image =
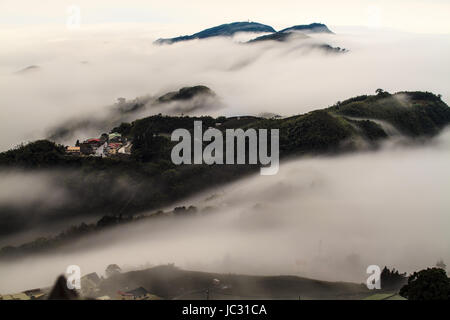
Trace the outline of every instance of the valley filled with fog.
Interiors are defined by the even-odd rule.
[[[447,131],[425,146],[410,146],[399,143],[388,143],[381,151],[334,157],[293,159],[281,165],[279,174],[272,176],[254,176],[183,201],[178,205],[196,205],[201,212],[191,217],[167,217],[121,226],[75,241],[52,254],[31,256],[19,261],[1,263],[0,283],[2,291],[20,290],[51,284],[56,274],[63,273],[68,265],[75,264],[80,266],[83,274],[94,271],[102,275],[107,264],[115,263],[128,270],[169,263],[187,269],[231,273],[262,274],[268,275],[287,274],[336,281],[364,282],[367,277],[365,272],[368,265],[392,266],[406,273],[432,265],[439,259],[450,260],[450,236],[448,232],[450,203],[448,192],[450,185],[450,135]]]
[[[200,213],[189,217],[163,217],[111,228],[79,239],[51,253],[27,256],[21,260],[0,261],[0,292],[11,292],[49,285],[70,265],[80,265],[83,274],[95,271],[103,275],[106,266],[115,263],[128,270],[169,263],[189,270],[269,275],[294,275],[333,281],[365,282],[368,265],[391,266],[405,273],[434,265],[439,258],[450,262],[450,168],[450,132],[447,128],[439,136],[422,143],[404,143],[400,136],[393,137],[378,150],[325,157],[291,158],[281,163],[279,174],[272,176],[251,176],[178,202],[164,209],[172,209],[177,205],[198,207]],[[201,109],[161,107],[144,109],[133,115],[135,119],[153,114],[230,116],[272,113],[285,117],[323,108],[357,95],[373,94],[378,87],[390,92],[416,90],[441,94],[444,102],[450,102],[450,35],[427,35],[345,28],[332,29],[337,34],[317,35],[298,41],[247,44],[248,35],[192,41],[170,45],[154,45],[153,41],[164,35],[161,30],[136,26],[122,31],[116,26],[93,31],[88,28],[70,34],[52,31],[30,33],[25,30],[2,30],[4,43],[0,52],[0,116],[3,121],[0,130],[0,151],[5,151],[21,143],[47,137],[55,127],[86,117],[104,124],[117,98],[133,99],[146,96],[152,99],[185,86],[206,85],[217,94],[217,99],[207,101]],[[0,204],[54,208],[74,200],[58,183],[59,176],[77,173],[46,170],[30,172],[1,169]],[[0,244],[18,243],[60,231],[56,226],[0,240]],[[331,54],[309,46],[324,43],[348,49],[347,53]],[[82,139],[101,134],[100,125],[78,137]],[[118,181],[114,186],[119,192],[128,188],[127,181]],[[75,144],[74,136],[58,143]]]

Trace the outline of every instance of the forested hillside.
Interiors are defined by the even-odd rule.
[[[19,206],[9,206],[3,205],[0,209],[4,218],[0,230],[0,234],[7,235],[41,224],[46,224],[68,218],[83,218],[99,219],[103,216],[131,216],[139,212],[157,209],[200,191],[241,178],[259,169],[259,165],[174,165],[169,156],[175,142],[170,141],[170,134],[174,129],[183,128],[193,131],[193,121],[202,121],[204,131],[211,126],[223,131],[230,128],[280,129],[280,158],[307,155],[326,155],[379,147],[379,142],[390,136],[378,121],[388,123],[409,139],[429,137],[439,133],[450,121],[450,109],[437,95],[420,92],[404,92],[391,94],[380,90],[377,95],[355,97],[327,108],[292,117],[267,119],[249,116],[227,118],[223,117],[176,117],[156,115],[123,124],[110,130],[120,133],[133,142],[131,155],[106,158],[67,155],[62,146],[46,140],[35,141],[0,154],[0,166],[5,170],[21,172],[51,172],[59,186],[69,193],[71,200],[54,207],[41,207],[32,203]]]

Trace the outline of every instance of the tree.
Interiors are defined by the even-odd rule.
[[[109,140],[109,135],[106,133],[102,133],[100,138],[101,140],[106,142],[107,141]]]
[[[157,132],[150,127],[147,127],[143,132],[138,134],[134,136],[133,143],[131,151],[136,160],[146,162],[156,161],[161,158],[165,157],[164,150],[168,144],[168,140],[166,138],[159,136]]]
[[[106,276],[109,277],[113,276],[113,275],[121,273],[122,270],[121,269],[117,264],[109,264],[105,271]]]
[[[217,117],[216,121],[221,123],[226,121],[228,119],[224,116],[220,116],[218,117]]]
[[[376,94],[383,94],[384,92],[384,90],[380,88],[376,89],[375,93],[376,91]]]
[[[440,269],[446,270],[446,265],[442,259],[441,259],[436,263],[436,267],[438,268],[442,268]]]
[[[397,290],[405,284],[406,284],[407,280],[406,273],[399,273],[399,271],[394,268],[391,270],[385,266],[381,274],[381,284],[383,289],[386,289]]]
[[[400,289],[400,295],[410,300],[450,300],[450,280],[447,276],[445,270],[438,268],[429,268],[413,273],[408,279],[408,283]]]

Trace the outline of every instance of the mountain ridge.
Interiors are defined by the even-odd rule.
[[[224,24],[206,29],[191,35],[188,35],[171,38],[162,38],[158,39],[153,43],[158,44],[172,44],[178,42],[198,39],[202,39],[221,36],[225,36],[228,37],[233,35],[238,32],[270,33],[273,38],[278,37],[278,38],[285,37],[286,34],[300,31],[306,34],[311,33],[325,33],[334,34],[325,24],[319,23],[314,23],[302,25],[296,25],[277,31],[271,26],[255,22],[231,22],[233,23]]]
[[[302,25],[297,25],[283,29],[277,32],[285,33],[286,32],[301,31],[304,33],[327,33],[334,34],[325,24],[319,23],[310,23],[312,24]]]
[[[155,41],[156,44],[172,44],[177,42],[198,39],[203,39],[212,37],[223,36],[231,36],[238,32],[253,32],[257,33],[268,32],[275,32],[275,30],[270,26],[255,22],[231,22],[233,23],[224,24],[217,26],[205,29],[199,32],[189,35],[181,36],[173,38],[161,38]]]
[[[412,142],[434,136],[450,123],[450,109],[438,96],[428,92],[400,92],[395,94],[379,91],[377,95],[353,97],[329,107],[290,117],[266,119],[252,116],[230,117],[177,117],[154,115],[119,126],[111,130],[128,138],[133,144],[131,155],[123,157],[104,158],[67,155],[63,146],[44,140],[34,142],[0,153],[0,168],[30,172],[54,169],[59,183],[68,193],[76,197],[77,201],[64,204],[56,208],[42,208],[34,203],[17,207],[2,205],[0,211],[5,218],[0,230],[0,234],[11,234],[37,225],[72,217],[99,218],[103,216],[133,215],[143,211],[154,210],[196,193],[246,176],[259,170],[259,165],[236,165],[232,166],[210,165],[187,165],[175,166],[170,160],[170,153],[174,143],[170,141],[170,133],[176,129],[183,128],[192,131],[194,121],[202,121],[204,129],[214,126],[220,130],[242,128],[240,129],[280,129],[280,153],[281,161],[289,157],[309,155],[329,155],[377,148],[381,142],[389,138],[389,134],[374,119],[385,121],[395,127],[405,138]],[[106,188],[103,186],[119,186],[118,181],[127,181],[127,189]],[[32,219],[41,215],[41,210],[45,210],[45,219],[41,221]],[[26,220],[21,219],[25,212],[29,214]]]

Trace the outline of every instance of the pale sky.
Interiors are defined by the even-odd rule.
[[[309,0],[280,0],[276,1],[236,0],[219,1],[214,0],[99,0],[0,0],[0,24],[2,28],[35,25],[50,25],[64,27],[68,17],[67,8],[73,4],[81,9],[81,25],[120,23],[144,23],[174,27],[181,34],[194,32],[204,28],[228,22],[249,20],[268,24],[278,29],[297,24],[304,24],[314,22],[321,22],[331,26],[354,26],[400,30],[418,33],[450,33],[450,1],[446,0]]]

